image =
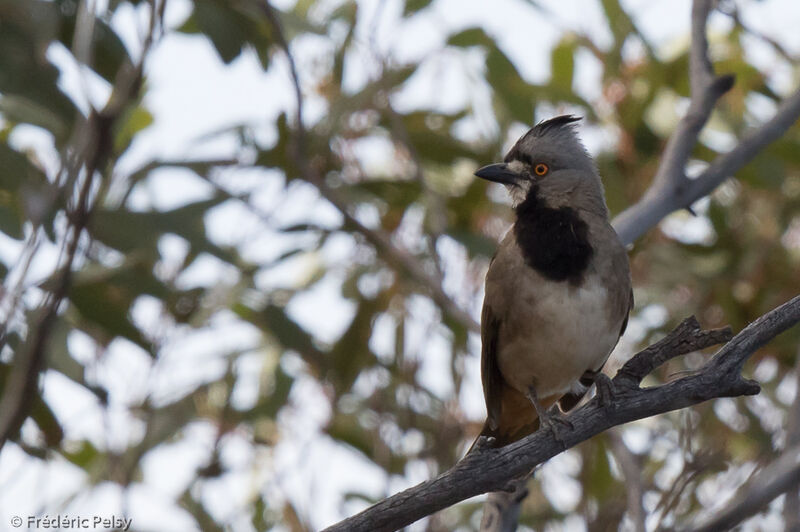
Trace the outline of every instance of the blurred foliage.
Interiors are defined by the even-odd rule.
[[[188,19],[168,33],[210,41],[224,65],[254,54],[265,71],[287,72],[281,41],[288,41],[300,69],[305,101],[325,111],[299,131],[293,111],[276,116],[269,135],[257,135],[248,123],[235,128],[238,155],[232,160],[146,161],[137,168],[117,164],[157,117],[146,108],[147,83],[114,124],[113,155],[101,174],[83,253],[47,349],[47,374],[60,374],[107,407],[114,392],[92,368],[124,340],[157,368],[176,341],[196,333],[214,337],[220,320],[256,329],[260,340],[243,350],[217,346],[224,368],[164,398],[145,393],[123,406],[143,429],[120,448],[67,430],[50,402],[38,397],[15,444],[37,460],[64,458],[85,472],[87,486],[110,481],[126,487],[141,480],[141,461],[153,450],[174,444],[198,425],[214,427],[214,449],[176,500],[203,530],[228,529],[233,523],[206,506],[198,488],[230,473],[222,452],[228,437],[235,437],[268,456],[282,443],[292,445],[290,419],[305,412],[298,397],[313,382],[317,400],[326,402],[323,435],[393,478],[423,469],[432,476],[456,463],[482,422],[464,415],[459,397],[480,395],[479,382],[467,379],[467,367],[477,368],[478,347],[467,323],[433,300],[430,283],[443,285],[456,306],[478,316],[483,276],[496,241],[511,219],[508,206],[470,173],[475,167],[496,160],[524,128],[558,110],[582,114],[604,141],[596,157],[614,214],[634,202],[648,186],[668,134],[688,92],[686,46],[668,54],[653,48],[617,0],[601,1],[612,41],[601,46],[589,36],[566,31],[553,43],[549,77],[532,83],[492,33],[479,27],[461,29],[445,39],[441,54],[463,76],[470,96],[460,109],[410,108],[396,102],[422,74],[430,58],[403,65],[371,48],[358,28],[369,24],[359,3],[301,0],[284,12],[257,1],[194,0]],[[697,208],[697,219],[679,212],[639,241],[631,252],[637,304],[622,357],[695,313],[706,328],[731,324],[735,330],[794,295],[800,285],[800,128],[796,125]],[[717,501],[702,495],[770,458],[784,443],[792,396],[799,331],[793,330],[761,350],[748,365],[764,386],[759,400],[729,400],[635,424],[635,439],[623,430],[597,437],[566,454],[572,466],[547,466],[532,484],[520,522],[537,529],[581,518],[591,530],[613,530],[626,523],[626,484],[612,438],[631,440],[650,526],[682,524]],[[94,73],[97,83],[111,83],[133,56],[111,24],[118,11],[149,12],[149,2],[111,1],[96,19],[88,56],[76,55],[78,1],[3,0],[0,9],[0,233],[18,250],[38,239],[57,250],[65,223],[63,194],[49,169],[69,161],[76,124],[86,120],[85,106],[61,84],[51,51],[57,49]],[[719,72],[735,73],[738,84],[721,102],[695,155],[697,161],[711,161],[725,142],[759,123],[779,98],[765,70],[749,62],[743,42],[754,37],[736,23],[712,36],[712,50]],[[26,324],[42,291],[52,288],[54,277],[14,284],[27,267],[23,259],[2,254],[4,328],[0,386],[4,386],[14,354],[32,339]],[[249,486],[248,521],[256,530],[313,528],[313,508],[285,495],[271,496],[261,484]],[[262,185],[283,198],[317,189],[347,215],[334,222],[314,214],[326,200],[317,198],[302,221],[285,223],[256,200]],[[171,172],[189,172],[211,188],[206,198],[165,209],[133,200],[156,181],[170,179]],[[232,206],[248,211],[267,237],[266,254],[220,237],[213,220]],[[321,306],[314,312],[318,323],[345,321],[333,338],[298,319],[297,306],[314,307],[308,296],[333,281],[341,297],[340,308]],[[428,520],[430,531],[472,527],[478,522],[480,503],[460,504]],[[558,482],[559,475],[576,479],[578,503],[554,505],[539,476]],[[233,400],[245,376],[239,364],[247,356],[259,360],[258,394],[250,403]],[[15,133],[31,128],[53,145],[47,152],[21,148]],[[702,355],[675,360],[651,378],[656,383],[701,363]],[[575,90],[586,66],[601,69],[595,96]],[[348,514],[379,493],[355,491],[335,503]],[[425,15],[435,2],[406,0],[400,23]],[[367,171],[363,150],[372,146],[390,152],[377,171]],[[210,261],[221,273],[213,282],[191,281],[191,273]],[[260,170],[261,184],[250,189],[237,187],[237,171]],[[348,74],[370,72],[363,84],[347,82]],[[316,42],[323,60],[302,56]],[[535,2],[517,7],[550,16]],[[489,93],[489,105],[474,95]]]

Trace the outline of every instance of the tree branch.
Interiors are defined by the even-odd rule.
[[[295,117],[296,125],[291,153],[294,164],[298,167],[302,178],[316,187],[322,196],[342,214],[346,226],[351,230],[362,235],[379,253],[382,259],[396,269],[405,274],[426,290],[434,302],[450,317],[470,331],[479,332],[480,326],[469,313],[459,307],[443,289],[441,276],[428,273],[425,268],[413,255],[393,244],[389,235],[367,227],[356,219],[349,211],[347,204],[336,190],[331,188],[313,165],[309,164],[305,145],[307,133],[303,120],[302,108],[304,102],[301,85],[295,61],[283,32],[283,28],[275,10],[267,0],[261,6],[275,34],[278,44],[286,56],[289,63],[297,108]]]
[[[510,491],[498,491],[489,493],[486,501],[483,506],[483,513],[479,531],[484,532],[514,532],[517,528],[522,501],[528,496],[527,482],[530,475],[526,475],[520,478],[510,481],[507,487]]]
[[[652,184],[640,200],[617,216],[612,223],[624,244],[630,244],[670,213],[681,208],[688,208],[697,200],[712,192],[716,187],[746,164],[766,146],[784,134],[800,117],[800,90],[784,100],[779,106],[773,118],[748,134],[730,151],[717,157],[700,175],[692,179],[686,176],[685,168],[700,134],[719,98],[733,86],[734,79],[732,75],[715,76],[708,55],[708,45],[706,37],[706,23],[711,7],[711,0],[697,0],[693,3],[689,73],[690,77],[691,97],[689,108],[668,140],[661,162]]]
[[[743,485],[732,499],[722,509],[714,511],[714,516],[692,530],[692,532],[711,532],[719,530],[731,530],[740,522],[764,509],[769,503],[782,494],[797,487],[800,482],[800,445],[795,445],[781,454],[778,458]]]
[[[758,318],[728,342],[699,370],[693,374],[657,387],[639,388],[641,379],[659,364],[682,354],[706,347],[728,337],[725,330],[702,331],[694,318],[686,320],[662,340],[634,356],[612,380],[615,391],[613,400],[605,405],[596,397],[569,415],[573,430],[562,432],[563,446],[549,430],[541,430],[519,441],[501,448],[480,448],[466,456],[452,468],[439,476],[388,498],[354,516],[328,528],[327,532],[395,530],[467,498],[491,491],[514,490],[513,479],[527,475],[539,464],[613,426],[697,404],[714,398],[756,394],[760,389],[757,383],[743,378],[740,373],[742,365],[759,348],[778,334],[800,321],[800,295]]]
[[[733,87],[734,77],[730,75],[716,76],[709,58],[706,32],[707,20],[712,8],[711,0],[695,0],[692,5],[691,22],[691,41],[689,54],[690,106],[667,143],[658,169],[651,185],[640,200],[617,216],[612,223],[622,242],[628,246],[673,211],[690,207],[697,200],[711,193],[716,187],[746,164],[769,144],[782,136],[800,116],[800,89],[781,103],[772,119],[745,135],[734,149],[717,157],[700,175],[691,180],[684,171],[693,149],[718,100]],[[494,528],[481,528],[487,532],[503,532],[514,529],[513,520],[521,500],[516,493],[511,495],[503,494],[488,502],[485,510],[494,513],[500,508],[500,515],[493,520]],[[636,368],[642,377],[663,362],[652,358],[647,360],[652,368]],[[636,386],[642,381],[634,379]]]
[[[643,472],[635,454],[631,452],[625,443],[619,430],[611,430],[607,435],[610,440],[612,453],[622,471],[626,488],[628,515],[635,532],[646,532],[645,522],[647,514],[643,505],[643,498],[645,491],[642,481]]]
[[[689,71],[691,100],[688,110],[667,142],[661,162],[653,181],[641,200],[618,215],[612,223],[624,245],[630,244],[669,213],[682,207],[689,207],[694,199],[685,204],[680,197],[690,181],[685,173],[685,168],[700,133],[719,98],[732,87],[734,78],[730,76],[716,77],[708,54],[708,43],[706,35],[707,20],[712,7],[711,0],[695,0],[692,7],[691,20],[691,41],[689,55]],[[484,512],[495,513],[497,508],[502,508],[500,516],[491,521],[492,527],[481,526],[482,532],[512,532],[515,528],[515,515],[519,513],[520,498],[515,493],[514,496],[502,495],[487,502]]]
[[[141,86],[144,64],[153,42],[155,20],[162,12],[157,10],[155,3],[151,3],[150,30],[143,46],[142,56],[136,64],[126,63],[120,68],[111,95],[102,110],[91,109],[89,116],[79,123],[73,135],[75,156],[63,168],[64,178],[62,187],[69,192],[82,174],[84,180],[78,189],[72,208],[68,208],[66,213],[69,224],[65,232],[64,260],[54,274],[55,284],[39,307],[36,320],[28,332],[29,341],[24,349],[15,355],[12,368],[0,397],[0,449],[18,432],[33,406],[39,375],[45,364],[46,350],[52,329],[56,322],[59,307],[68,294],[72,278],[72,268],[78,254],[79,242],[91,216],[92,208],[90,196],[97,172],[102,172],[113,153],[113,126],[127,106],[138,94]],[[93,18],[87,27],[93,28],[95,13],[89,12],[85,16]],[[91,33],[84,38],[91,43]]]
[[[796,387],[795,397],[788,415],[786,441],[785,447],[789,447],[800,444],[800,357],[798,357],[795,363],[795,383]],[[793,530],[800,529],[800,493],[796,487],[787,491],[783,509],[784,524],[787,530]]]

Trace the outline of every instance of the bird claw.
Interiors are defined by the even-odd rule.
[[[566,448],[566,444],[562,430],[559,425],[568,427],[569,432],[570,431],[574,430],[574,425],[554,406],[549,410],[540,415],[540,426],[551,430],[555,439]]]
[[[554,405],[550,410],[546,410],[540,403],[534,386],[529,386],[527,396],[533,405],[538,415],[539,419],[540,428],[549,428],[553,434],[555,439],[566,448],[566,444],[561,431],[557,426],[558,423],[568,426],[570,430],[574,430],[574,425],[562,415],[558,407]]]
[[[473,450],[480,452],[487,449],[496,447],[497,439],[493,436],[489,436],[482,434],[477,437],[473,446]]]
[[[595,378],[596,391],[599,404],[604,407],[612,406],[617,395],[614,384],[608,376],[603,373],[598,373]]]

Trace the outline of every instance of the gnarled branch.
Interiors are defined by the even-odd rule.
[[[449,470],[437,477],[383,500],[360,513],[328,528],[328,532],[345,531],[385,531],[397,529],[467,498],[488,492],[514,489],[513,480],[529,474],[539,464],[613,426],[697,404],[715,398],[757,394],[760,389],[758,384],[742,377],[740,371],[745,361],[758,349],[778,334],[800,321],[800,295],[757,319],[730,340],[697,372],[657,387],[640,388],[639,383],[648,373],[671,358],[724,341],[731,337],[727,329],[703,331],[694,318],[687,319],[663,339],[634,356],[613,379],[614,397],[609,403],[597,397],[568,415],[574,429],[560,433],[562,443],[548,430],[541,430],[521,440],[501,448],[477,448]]]
[[[708,55],[708,45],[706,37],[706,22],[713,3],[709,0],[695,0],[692,7],[690,62],[689,67],[691,98],[689,108],[668,140],[659,167],[651,185],[639,201],[621,213],[613,220],[613,224],[623,243],[631,244],[670,213],[683,208],[689,208],[694,202],[712,192],[716,187],[746,164],[769,144],[782,136],[800,117],[800,90],[788,97],[779,105],[773,118],[744,136],[732,150],[719,156],[697,177],[689,179],[684,170],[699,136],[719,98],[733,86],[734,79],[731,75],[715,76]]]

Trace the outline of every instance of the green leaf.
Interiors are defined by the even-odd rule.
[[[448,165],[458,158],[475,158],[475,148],[459,140],[452,135],[452,128],[454,123],[464,117],[465,113],[446,114],[427,111],[417,111],[404,115],[400,115],[404,128],[417,155],[425,162],[429,162]],[[392,117],[382,117],[381,124],[388,129],[392,128]]]
[[[576,44],[574,40],[570,38],[566,38],[561,41],[553,50],[551,54],[551,84],[566,91],[571,91],[574,72],[574,53],[576,48]]]
[[[143,252],[152,256],[157,256],[157,241],[163,234],[172,233],[184,238],[189,242],[193,257],[204,251],[232,264],[237,264],[241,262],[234,252],[221,248],[210,241],[206,235],[204,217],[209,210],[225,201],[225,197],[216,197],[189,204],[182,207],[167,211],[132,212],[124,209],[106,210],[99,210],[93,216],[90,229],[94,237],[105,244],[124,253]]]
[[[205,509],[204,505],[199,502],[192,495],[188,488],[181,496],[179,500],[180,506],[192,516],[198,526],[195,528],[208,532],[224,532],[230,528],[224,528],[217,523],[212,515]]]
[[[491,257],[494,253],[497,247],[497,243],[492,239],[481,234],[469,231],[455,229],[447,232],[447,234],[465,246],[471,258],[479,256],[487,257]]]
[[[414,14],[419,11],[429,6],[432,2],[432,0],[406,0],[403,13],[404,16],[408,16]]]
[[[58,86],[59,71],[51,64],[45,55],[51,41],[56,38],[61,15],[55,3],[23,0],[4,0],[0,5],[0,95],[0,109],[6,120],[29,123],[46,128],[54,134],[58,147],[64,144],[78,110],[69,98],[62,93]]]
[[[73,324],[69,323],[61,316],[55,323],[51,330],[47,348],[49,369],[60,373],[74,382],[86,387],[84,376],[84,367],[73,358],[70,354],[67,343],[69,332],[71,331]]]
[[[374,445],[372,434],[359,423],[357,416],[340,413],[333,417],[326,429],[327,433],[333,438],[349,445],[356,449],[369,458]]]
[[[43,192],[36,187],[47,186],[47,181],[44,173],[31,162],[27,156],[14,150],[5,143],[0,142],[0,231],[16,239],[23,239],[22,225],[24,221],[41,217],[38,213],[34,216],[25,212],[23,198],[27,197],[31,198]]]
[[[283,347],[297,352],[307,364],[319,372],[320,368],[326,366],[327,355],[314,342],[311,335],[285,314],[284,308],[269,304],[262,310],[257,310],[238,302],[231,309],[242,319],[258,327],[273,336]]]
[[[100,19],[95,18],[92,36],[90,62],[88,66],[108,82],[113,84],[120,70],[125,64],[134,64],[121,39],[110,26]],[[71,16],[61,18],[62,23],[59,34],[59,40],[68,49],[72,49],[74,40],[77,15],[76,9]],[[63,4],[63,0],[57,3]],[[80,60],[79,56],[74,59]]]
[[[24,235],[22,223],[24,217],[17,198],[6,190],[0,190],[0,231],[12,238],[19,240],[23,239]]]
[[[33,164],[27,156],[13,149],[4,143],[0,143],[0,189],[4,189],[14,193],[25,183],[29,183],[32,181],[36,183],[41,183],[46,181],[44,173],[37,167]]]
[[[30,124],[43,128],[53,134],[58,144],[64,141],[68,135],[71,121],[65,121],[64,110],[59,108],[54,108],[50,102],[46,105],[34,99],[21,95],[10,93],[0,98],[0,113],[8,120],[13,122]]]
[[[375,359],[368,346],[370,337],[372,333],[372,324],[379,313],[385,310],[389,299],[384,295],[371,300],[360,300],[355,316],[354,316],[348,328],[331,350],[328,356],[329,363],[326,378],[332,382],[338,391],[344,392],[348,391],[361,371],[372,365]]]
[[[636,29],[632,20],[622,7],[619,0],[600,0],[605,13],[609,28],[614,36],[615,44],[615,48],[619,50],[627,37]]]
[[[55,415],[50,408],[40,396],[36,396],[30,415],[43,434],[45,442],[48,447],[59,447],[64,436],[64,433]]]
[[[129,146],[137,134],[149,126],[153,123],[153,115],[146,109],[137,105],[137,107],[128,108],[124,114],[117,123],[114,142],[116,153],[123,153]]]
[[[147,259],[130,256],[120,266],[113,268],[92,264],[76,272],[68,296],[78,314],[71,317],[73,321],[70,325],[84,330],[101,343],[105,344],[117,337],[123,337],[137,344],[147,351],[152,353],[152,347],[130,320],[129,313],[134,302],[143,295],[148,295],[163,301],[169,309],[171,304],[185,292],[171,290],[153,275],[154,259]],[[54,348],[59,355],[54,361],[54,367],[78,382],[85,385],[82,377],[66,350],[66,332],[60,333],[60,328],[56,328],[56,338],[63,337]],[[52,279],[42,285],[43,289],[51,289]],[[95,394],[100,391],[90,388]]]
[[[585,451],[590,454],[584,463],[584,467],[582,473],[584,489],[593,497],[602,501],[615,497],[615,490],[610,489],[616,482],[611,472],[611,467],[608,458],[608,452],[606,444],[606,438],[597,438],[593,446]]]
[[[288,402],[288,397],[295,380],[285,372],[280,364],[274,364],[274,371],[271,376],[272,378],[267,387],[266,393],[262,393],[258,402],[252,409],[242,414],[243,419],[253,421],[266,418],[266,419],[275,420],[279,412]]]
[[[376,98],[396,90],[412,76],[417,70],[415,66],[407,66],[385,71],[382,77],[368,84],[359,91],[351,95],[342,95],[333,100],[326,120],[326,124],[330,130],[336,130],[340,127],[341,121],[356,111],[376,108]],[[326,136],[323,146],[327,147],[328,140]]]
[[[469,28],[452,35],[447,42],[448,45],[461,47],[482,46],[488,47],[494,44],[493,40],[487,35],[483,29],[479,28]]]
[[[95,462],[96,459],[102,456],[98,449],[93,444],[86,440],[80,441],[80,447],[75,450],[62,450],[62,454],[65,458],[85,471],[89,470],[91,465]]]
[[[151,345],[129,319],[129,311],[136,295],[127,287],[114,283],[112,278],[95,280],[87,282],[77,275],[75,280],[69,292],[69,298],[72,304],[84,319],[90,322],[88,329],[92,335],[102,343],[107,344],[116,337],[123,337],[138,345],[151,354],[153,350]]]
[[[212,42],[220,57],[227,65],[239,56],[248,44],[253,46],[264,68],[268,68],[269,62],[268,50],[272,41],[271,28],[269,21],[257,4],[240,4],[219,0],[196,0],[193,14],[181,30],[189,32],[198,30],[206,35]]]
[[[194,18],[198,28],[210,38],[221,58],[226,64],[232,62],[241,52],[246,43],[240,19],[232,8],[214,0],[197,0],[195,4]]]
[[[516,67],[506,54],[500,50],[495,41],[480,28],[470,28],[456,34],[448,39],[448,44],[461,47],[482,46],[487,50],[486,65],[487,70],[486,80],[497,96],[495,100],[498,105],[505,107],[511,120],[516,120],[527,124],[533,121],[535,88],[521,77]]]

